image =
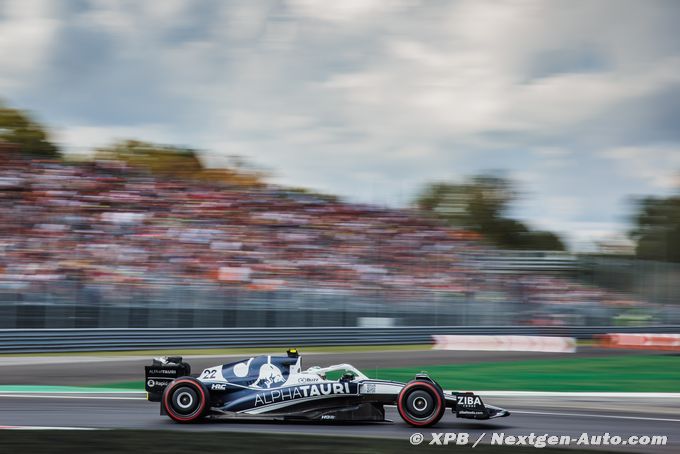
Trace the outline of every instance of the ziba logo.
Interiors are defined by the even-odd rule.
[[[214,391],[217,390],[222,390],[222,391],[226,390],[226,384],[212,384],[210,389]]]
[[[473,406],[482,405],[481,399],[477,396],[457,396],[457,401],[458,405],[467,406]]]

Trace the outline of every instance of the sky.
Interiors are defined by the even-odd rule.
[[[622,0],[464,1],[414,0],[233,0],[0,0],[0,99],[14,107],[28,109],[52,130],[53,138],[69,153],[84,153],[118,139],[132,138],[199,148],[209,166],[221,166],[234,154],[271,173],[274,182],[342,195],[346,200],[407,207],[427,182],[460,181],[467,176],[488,172],[500,173],[516,181],[523,196],[511,212],[535,228],[553,230],[564,236],[574,250],[588,250],[598,240],[626,233],[633,210],[632,197],[651,194],[666,195],[677,190],[680,160],[680,1]]]

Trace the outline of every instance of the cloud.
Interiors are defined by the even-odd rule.
[[[3,57],[0,73],[0,93],[5,93],[23,87],[27,87],[35,79],[34,75],[45,69],[45,62],[52,47],[52,40],[59,27],[59,21],[50,16],[55,6],[48,0],[7,0],[0,4],[0,53]]]
[[[417,2],[411,2],[395,0],[387,2],[383,0],[347,0],[336,2],[329,2],[322,0],[288,0],[287,3],[293,13],[303,17],[331,22],[344,23],[350,21],[356,23],[357,20],[368,19],[374,20],[390,12],[397,11],[402,9],[409,4],[414,4]]]
[[[586,230],[585,223],[622,227],[625,197],[632,192],[666,191],[671,183],[680,137],[676,124],[680,109],[680,6],[674,1],[410,1],[350,0],[339,2],[305,0],[223,1],[210,0],[41,2],[12,0],[0,4],[0,94],[13,104],[40,112],[42,119],[58,128],[58,136],[66,148],[77,152],[127,134],[143,139],[194,146],[206,151],[206,161],[218,166],[227,155],[240,154],[275,173],[276,181],[342,194],[353,200],[406,205],[422,184],[496,168],[520,176],[529,198],[516,211],[529,221],[545,223],[544,209],[560,197],[578,198],[567,212],[550,212],[551,220]]]
[[[667,145],[634,146],[614,148],[601,151],[601,156],[611,161],[619,173],[630,179],[642,180],[658,190],[670,191],[680,189],[680,144]]]

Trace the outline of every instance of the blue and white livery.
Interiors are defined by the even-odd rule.
[[[206,368],[196,377],[190,376],[190,366],[179,357],[155,359],[153,365],[146,367],[146,386],[149,400],[161,402],[161,413],[180,423],[191,423],[203,418],[220,419],[257,419],[323,421],[385,421],[384,405],[396,405],[402,419],[412,426],[425,427],[437,424],[448,407],[458,418],[485,419],[508,416],[508,411],[484,404],[479,396],[468,392],[444,392],[438,384],[426,375],[420,374],[408,383],[371,379],[349,364],[340,364],[327,367],[313,367],[302,370],[301,359],[296,350],[289,350],[286,355],[275,356],[269,355],[256,356],[231,363]],[[329,375],[340,377],[330,380]]]

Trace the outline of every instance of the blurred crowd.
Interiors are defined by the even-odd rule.
[[[615,303],[619,297],[559,277],[485,275],[475,264],[483,257],[494,252],[470,233],[445,227],[415,212],[339,202],[320,196],[268,185],[236,186],[163,177],[112,160],[73,164],[50,161],[38,161],[4,156],[0,168],[0,286],[15,288],[66,282],[78,285],[105,284],[112,286],[157,286],[207,283],[245,291],[313,289],[354,293],[379,292],[388,300],[393,296],[416,298],[424,292],[444,292],[474,299],[479,293],[492,292],[530,303],[553,304]]]

